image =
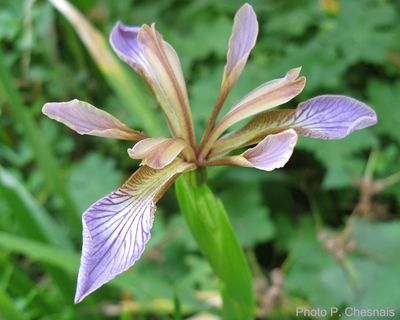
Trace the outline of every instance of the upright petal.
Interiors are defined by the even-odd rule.
[[[136,144],[133,148],[127,150],[129,155],[132,159],[143,159],[141,165],[146,165],[154,169],[161,169],[172,162],[182,151],[186,147],[188,147],[186,141],[180,138],[149,138],[142,140]]]
[[[227,61],[224,70],[220,93],[206,126],[201,142],[202,147],[206,142],[210,133],[214,127],[215,122],[226,99],[231,89],[237,81],[246,63],[250,53],[255,44],[258,32],[258,24],[256,15],[252,7],[246,3],[237,12],[235,16],[232,32],[229,42],[229,46],[227,56]]]
[[[88,103],[74,99],[67,102],[57,102],[47,103],[43,106],[42,111],[48,117],[62,123],[80,134],[119,139],[138,141],[147,137],[141,132],[131,129],[114,117],[106,112],[93,106]]]
[[[228,134],[216,141],[210,153],[210,158],[212,158],[238,148],[256,143],[263,139],[266,135],[283,131],[289,128],[295,129],[299,135],[315,138],[324,139],[339,139],[343,138],[352,132],[373,125],[377,122],[377,117],[375,112],[365,104],[355,99],[349,97],[337,95],[321,95],[308,100],[302,103],[295,109],[274,110],[263,113],[255,117],[241,129]]]
[[[297,142],[297,134],[293,128],[280,133],[267,136],[253,148],[247,150],[239,156],[234,156],[212,161],[209,162],[209,165],[234,165],[248,167],[252,167],[266,171],[271,171],[277,168],[280,168],[284,166],[292,155],[294,147]]]
[[[258,24],[256,15],[252,7],[246,3],[238,10],[235,16],[232,32],[229,42],[229,47],[227,55],[227,60],[224,71],[223,79],[221,87],[221,91],[229,91],[238,79],[247,61],[248,57],[256,42],[258,31]]]
[[[301,68],[296,68],[289,71],[283,78],[270,81],[262,85],[251,92],[240,101],[226,114],[212,131],[208,138],[206,147],[203,147],[202,156],[206,156],[214,143],[224,131],[234,124],[242,120],[280,105],[289,101],[298,95],[303,89],[305,85],[305,78],[303,77],[298,78]]]
[[[132,266],[140,257],[146,244],[150,238],[150,233],[156,209],[156,203],[179,173],[191,169],[192,165],[179,160],[160,170],[155,170],[145,166],[138,169],[125,183],[122,187],[106,196],[95,203],[84,213],[82,218],[83,228],[83,242],[81,262],[75,299],[75,303],[79,302],[89,294],[101,286]]]
[[[154,25],[151,26],[145,25],[141,28],[125,26],[119,22],[113,29],[110,36],[110,42],[114,50],[119,57],[145,78],[156,97],[165,114],[171,130],[175,137],[180,137],[194,145],[195,139],[191,113],[189,105],[186,87],[179,58],[171,45],[164,41],[160,33],[157,32]]]

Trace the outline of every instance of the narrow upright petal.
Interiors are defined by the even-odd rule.
[[[43,106],[42,111],[48,117],[62,123],[77,132],[77,133],[102,137],[138,141],[147,137],[141,132],[131,129],[110,114],[85,102],[74,99],[68,102],[57,102],[47,103]]]
[[[209,162],[210,165],[234,165],[248,167],[253,167],[261,170],[268,171],[283,167],[287,162],[291,156],[294,148],[297,142],[297,134],[293,128],[280,133],[267,136],[253,148],[250,148],[240,155],[224,158]]]
[[[143,159],[141,165],[146,165],[154,169],[161,169],[172,162],[181,153],[184,148],[188,146],[185,140],[178,138],[149,138],[142,140],[136,144],[133,148],[127,150],[129,155],[132,159]]]
[[[232,31],[229,42],[229,46],[227,56],[227,61],[225,67],[219,95],[207,123],[201,142],[202,147],[206,144],[210,134],[215,125],[217,118],[230,91],[239,78],[245,66],[250,53],[255,44],[258,32],[258,24],[256,15],[252,7],[246,3],[238,10],[235,16]]]
[[[79,272],[75,303],[79,302],[89,294],[119,274],[132,266],[140,257],[146,244],[150,238],[150,233],[156,209],[156,203],[179,173],[192,169],[192,165],[178,160],[161,170],[155,170],[146,166],[139,168],[125,183],[122,187],[94,203],[83,215],[82,219],[83,227],[83,243],[81,261]]]
[[[232,32],[229,42],[229,46],[227,56],[227,61],[225,66],[223,79],[221,87],[221,91],[229,91],[236,82],[246,64],[248,57],[256,42],[258,31],[258,24],[256,15],[252,7],[246,3],[238,10],[235,16]]]
[[[114,50],[122,60],[128,64],[136,71],[143,76],[154,93],[159,103],[165,114],[171,130],[174,136],[183,138],[194,146],[195,139],[191,113],[187,93],[186,86],[182,71],[181,65],[178,57],[171,45],[164,41],[160,33],[156,30],[154,25],[151,26],[145,25],[140,28],[126,26],[118,22],[113,29],[110,36],[110,42]]]
[[[209,157],[212,158],[238,148],[257,143],[263,139],[266,135],[283,131],[289,128],[295,129],[298,134],[312,138],[327,139],[340,139],[345,137],[352,132],[376,124],[377,120],[376,112],[365,104],[355,99],[349,97],[337,95],[321,95],[308,100],[298,105],[297,109],[292,109],[274,110],[263,113],[255,117],[241,129],[228,134],[220,138],[213,146]]]

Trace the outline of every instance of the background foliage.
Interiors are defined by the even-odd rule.
[[[295,319],[296,306],[317,307],[394,308],[400,315],[400,221],[400,126],[400,2],[393,0],[339,0],[263,1],[250,1],[256,10],[260,24],[258,43],[242,76],[226,103],[227,108],[249,90],[270,79],[281,76],[290,68],[301,65],[308,84],[299,99],[303,100],[317,94],[328,93],[348,94],[367,102],[377,110],[379,125],[339,141],[320,141],[303,138],[286,168],[268,174],[242,168],[209,169],[209,182],[212,189],[221,197],[251,265],[258,302],[259,319]],[[201,255],[179,211],[174,194],[170,192],[160,203],[151,240],[141,260],[135,267],[94,294],[79,306],[72,303],[81,242],[80,214],[94,201],[119,186],[139,164],[125,155],[130,143],[78,136],[63,126],[43,117],[40,110],[44,102],[82,99],[105,109],[135,128],[142,128],[144,118],[147,127],[160,131],[160,112],[142,82],[124,66],[136,98],[132,102],[119,90],[108,81],[68,23],[47,1],[2,0],[0,6],[0,232],[0,319],[178,319],[218,313],[219,303],[217,281],[206,261]],[[182,60],[197,129],[203,127],[218,93],[233,14],[243,2],[227,0],[214,1],[208,0],[181,1],[173,0],[135,1],[76,0],[72,1],[106,37],[116,20],[138,25],[155,21],[166,39],[175,47]]]

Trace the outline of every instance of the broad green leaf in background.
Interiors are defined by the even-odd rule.
[[[368,84],[368,90],[369,100],[376,110],[380,123],[381,124],[372,129],[378,132],[387,135],[394,139],[400,143],[400,136],[398,133],[400,114],[400,81],[388,83],[376,80],[370,80]]]
[[[224,319],[253,319],[254,315],[255,303],[253,294],[251,273],[247,262],[221,201],[216,198],[206,184],[199,184],[195,181],[197,172],[184,175],[176,181],[176,193],[180,207],[188,225],[201,250],[211,265],[214,271],[221,281],[221,286],[222,296],[224,301],[223,312]]]
[[[44,208],[40,206],[32,196],[20,182],[10,173],[5,169],[0,166],[0,190],[4,200],[8,205],[9,209],[12,213],[14,218],[18,223],[22,231],[31,238],[42,241],[51,243],[62,248],[71,249],[72,245],[65,232],[49,214]]]
[[[351,177],[348,173],[352,173],[355,175],[361,175],[363,168],[363,162],[358,161],[353,157],[364,150],[368,151],[377,144],[377,140],[374,134],[368,130],[357,132],[343,139],[335,141],[326,141],[304,138],[299,140],[298,147],[299,148],[312,152],[315,156],[324,166],[327,170],[323,183],[323,186],[328,189],[337,188],[351,185]],[[359,172],[354,172],[353,170],[357,170]]]
[[[69,182],[69,188],[77,204],[80,211],[85,211],[91,204],[111,191],[116,189],[122,184],[122,175],[115,167],[115,161],[112,159],[107,159],[97,153],[90,153],[78,164],[71,170],[68,182]]]
[[[400,282],[398,270],[400,266],[400,257],[398,247],[400,240],[400,225],[399,221],[379,222],[374,222],[358,219],[355,223],[351,238],[356,240],[357,246],[354,252],[348,258],[356,273],[359,282],[357,288],[349,285],[348,276],[345,271],[336,261],[331,254],[323,250],[322,246],[316,239],[314,226],[303,220],[302,227],[297,236],[292,242],[290,252],[290,261],[286,274],[285,291],[302,295],[316,307],[329,308],[333,306],[339,307],[345,305],[360,309],[391,308],[399,312],[398,298],[400,294],[400,287],[394,284]],[[315,283],[312,287],[303,285],[310,282]],[[345,319],[355,319],[353,316]]]
[[[28,317],[25,316],[23,312],[18,309],[15,305],[13,301],[1,287],[0,289],[0,318],[3,319],[24,320],[28,320]]]
[[[270,218],[268,209],[262,201],[262,195],[260,185],[257,183],[248,183],[242,182],[233,185],[222,192],[221,199],[226,207],[235,230],[242,246],[249,248],[258,244],[271,240],[274,236],[275,230],[274,224]],[[246,190],[244,197],[243,195],[243,190]]]

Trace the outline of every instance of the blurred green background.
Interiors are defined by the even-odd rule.
[[[346,307],[361,309],[393,309],[400,318],[400,22],[400,2],[393,0],[311,0],[289,1],[250,1],[258,15],[260,30],[258,41],[245,70],[226,103],[225,110],[248,91],[266,81],[283,75],[291,68],[303,65],[302,74],[308,78],[305,90],[290,106],[317,94],[332,93],[351,95],[370,104],[377,111],[379,122],[375,127],[355,133],[340,141],[321,141],[302,138],[286,168],[269,173],[242,168],[209,168],[209,184],[224,203],[248,258],[254,278],[258,319],[296,319],[296,307],[323,308],[337,307],[343,314],[341,319],[363,319],[344,315]],[[64,101],[77,98],[107,110],[132,127],[157,135],[164,131],[161,112],[142,81],[127,66],[119,64],[110,71],[101,67],[108,54],[97,51],[97,61],[91,56],[71,25],[49,2],[40,0],[0,0],[0,319],[12,320],[27,319],[215,319],[219,310],[218,282],[206,261],[201,255],[183,220],[173,192],[169,191],[159,204],[151,239],[141,260],[130,270],[93,294],[81,304],[74,305],[73,300],[81,243],[80,214],[94,201],[118,187],[139,165],[125,153],[130,143],[77,135],[63,126],[44,117],[39,110],[46,101]],[[244,3],[236,0],[160,0],[148,1],[76,0],[71,1],[106,38],[116,20],[135,25],[156,21],[158,28],[177,51],[181,59],[188,85],[196,129],[199,136],[218,94],[234,12]]]

